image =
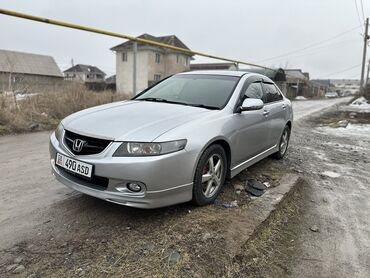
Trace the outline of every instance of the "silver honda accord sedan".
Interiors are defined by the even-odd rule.
[[[118,204],[141,208],[154,208],[167,206],[192,200],[196,205],[205,205],[213,202],[221,190],[226,178],[231,178],[251,165],[272,154],[278,159],[283,158],[287,150],[292,126],[293,116],[291,103],[271,80],[263,75],[237,71],[200,71],[177,74],[168,78],[145,90],[130,100],[112,103],[91,108],[75,113],[62,120],[50,139],[50,160],[53,174],[60,182],[77,191]]]

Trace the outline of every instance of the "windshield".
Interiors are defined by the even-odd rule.
[[[230,76],[194,74],[195,75],[178,75],[168,78],[157,85],[149,89],[135,99],[140,100],[156,101],[174,103],[186,105],[197,106],[212,109],[220,109],[224,107],[228,101],[240,77]]]

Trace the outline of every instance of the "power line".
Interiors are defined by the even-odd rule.
[[[360,3],[361,3],[361,7],[363,19],[364,22],[365,20],[365,16],[363,4],[363,0],[361,0]]]
[[[354,0],[357,14],[359,22],[361,26],[361,29],[363,29],[362,24],[363,26],[363,21],[361,19],[360,13],[358,7],[357,0]]]
[[[146,39],[108,31],[89,27],[55,20],[17,12],[0,8],[0,14],[16,17],[48,24],[79,30],[98,34],[127,39],[131,41],[142,43],[173,50],[191,55],[197,55],[209,58],[232,62],[235,63],[264,69],[269,70],[276,72],[278,70],[264,66],[244,61],[236,60],[208,54],[179,47]],[[358,28],[358,26],[356,27],[325,40],[308,46],[299,50],[293,51],[296,52],[301,51],[334,39],[345,34],[350,32]],[[290,76],[288,73],[286,76]],[[345,69],[345,71],[349,69]]]
[[[322,75],[326,77],[327,77],[337,74],[341,73],[357,68],[361,66],[361,64],[357,64],[357,65],[352,66],[348,68],[338,71],[330,73],[331,74]]]
[[[334,36],[327,39],[310,44],[302,48],[298,49],[288,52],[272,57],[268,58],[258,61],[258,63],[267,61],[272,60],[283,57],[288,56],[295,53],[300,52],[307,49],[323,44],[327,42],[335,39],[353,31],[357,29],[363,25],[361,25],[352,28],[346,31],[340,33]]]
[[[288,58],[295,59],[309,56],[314,55],[318,53],[327,52],[325,51],[341,48],[344,46],[347,46],[349,42],[355,42],[359,41],[356,39],[353,39],[349,40],[342,40],[338,42],[337,42],[322,46],[313,48],[314,49],[309,49],[312,51],[302,53],[295,55],[285,57]],[[276,61],[278,62],[283,60],[283,58]]]

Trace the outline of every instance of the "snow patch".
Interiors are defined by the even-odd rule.
[[[308,99],[303,96],[298,96],[294,98],[296,99],[294,100],[306,100]]]
[[[360,137],[364,139],[366,138],[366,139],[370,138],[370,124],[353,124],[349,123],[346,128],[342,127],[337,128],[325,127],[321,127],[317,129],[320,131],[326,133],[333,134],[337,136],[349,137],[351,138],[356,137]]]
[[[370,103],[368,103],[367,99],[363,97],[356,98],[353,102],[348,105],[343,106],[342,105],[341,110],[347,111],[350,111],[362,113],[370,113]]]
[[[370,104],[368,102],[366,98],[362,97],[356,99],[349,105],[352,106],[361,106],[365,108],[365,107],[369,107],[370,109]]]
[[[325,171],[321,173],[324,175],[332,178],[337,178],[341,176],[340,174],[335,172],[329,171]]]

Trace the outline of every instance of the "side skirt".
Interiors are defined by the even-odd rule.
[[[275,145],[274,146],[249,159],[237,165],[231,169],[231,178],[232,178],[245,169],[263,159],[278,151],[278,147],[279,146]]]

